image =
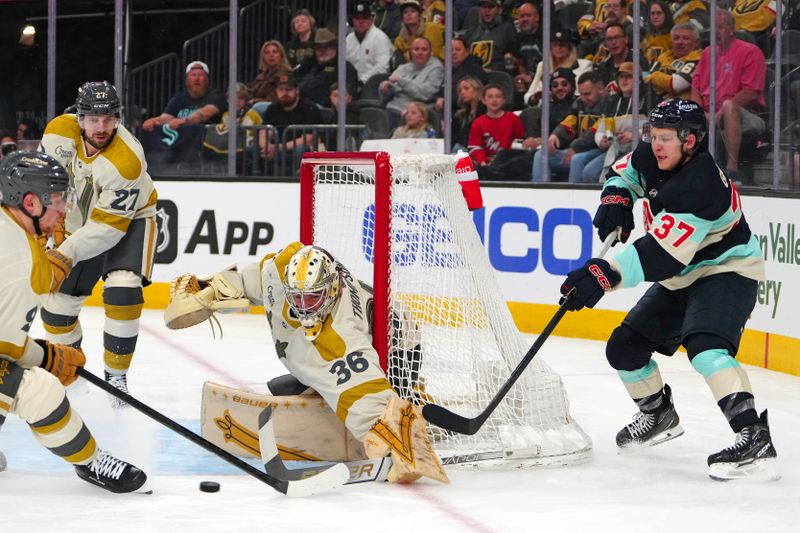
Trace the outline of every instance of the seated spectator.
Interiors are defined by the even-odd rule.
[[[372,5],[372,9],[375,15],[374,25],[383,31],[392,42],[396,39],[400,32],[403,22],[400,6],[395,0],[377,0]]]
[[[501,155],[503,151],[511,152],[511,146],[513,142],[522,140],[525,134],[524,126],[520,118],[512,112],[505,111],[505,98],[503,88],[499,85],[490,83],[484,87],[482,101],[487,110],[486,114],[480,116],[472,123],[469,136],[469,152],[480,179],[491,180],[502,180],[525,179],[524,173],[518,174],[519,164],[510,164],[514,158]],[[522,155],[530,159],[530,152]]]
[[[410,101],[417,100],[426,103],[432,102],[439,91],[444,77],[444,69],[442,63],[436,58],[431,56],[431,45],[427,38],[419,37],[414,42],[411,51],[411,62],[400,65],[379,87],[380,92],[391,98],[386,105],[387,108],[402,112]]]
[[[615,81],[618,68],[622,63],[634,61],[634,53],[629,44],[629,39],[622,26],[616,23],[609,23],[605,32],[605,45],[608,51],[608,56],[595,67],[600,73],[607,86],[607,91],[614,92],[618,90]],[[641,71],[645,71],[648,67],[641,52],[637,50],[637,55],[640,62]]]
[[[344,125],[360,125],[364,124],[358,107],[352,104],[352,94],[346,87],[344,92],[345,118]],[[331,124],[338,124],[338,113],[339,107],[342,101],[340,98],[341,93],[338,88],[338,84],[334,83],[330,89],[330,100],[332,104],[334,113]],[[338,150],[338,131],[328,130],[325,133],[324,143],[328,150],[334,151]],[[354,133],[351,131],[346,131],[346,139],[347,145],[342,149],[349,151],[357,151],[358,146],[354,139]]]
[[[691,91],[692,77],[701,57],[701,53],[699,49],[699,31],[689,22],[676,25],[672,28],[672,44],[670,49],[661,54],[650,68],[650,74],[643,80],[654,97],[648,99],[647,109],[654,107],[659,101],[669,98],[691,99]]]
[[[299,9],[293,16],[290,23],[292,38],[286,46],[286,51],[287,57],[292,68],[296,68],[305,63],[313,60],[314,54],[313,43],[317,28],[315,19],[307,9]]]
[[[479,59],[469,53],[467,43],[462,37],[454,37],[451,42],[452,76],[453,93],[452,98],[453,106],[455,109],[458,96],[458,82],[465,77],[469,76],[480,80],[482,85],[488,83],[488,75],[482,67]],[[444,96],[439,96],[436,100],[435,107],[438,112],[444,110]],[[480,101],[480,91],[477,96]],[[439,94],[443,94],[442,90]]]
[[[282,75],[289,73],[292,69],[283,46],[279,41],[271,40],[264,43],[261,48],[259,56],[259,69],[255,79],[247,85],[250,96],[249,104],[263,103],[255,108],[257,112],[262,113],[275,98],[275,88],[278,78]]]
[[[550,39],[550,73],[560,68],[571,69],[576,79],[585,72],[591,69],[591,61],[577,58],[577,52],[572,33],[566,30],[557,29],[552,32]],[[533,106],[539,105],[542,94],[542,87],[543,65],[541,61],[537,66],[533,80],[523,98],[527,105]]]
[[[143,121],[142,128],[147,134],[143,139],[148,156],[148,162],[152,165],[164,164],[169,166],[174,164],[188,172],[194,171],[205,131],[205,124],[218,122],[221,113],[227,110],[227,101],[224,95],[218,91],[210,88],[209,67],[201,61],[192,61],[186,66],[185,88],[170,99],[163,113]]]
[[[394,42],[397,57],[394,64],[406,63],[411,61],[411,49],[414,41],[420,37],[425,37],[431,45],[432,55],[440,61],[444,61],[444,28],[440,24],[429,22],[423,22],[421,16],[421,7],[418,0],[402,0],[400,7],[403,23],[400,32]]]
[[[216,126],[207,126],[203,142],[203,156],[214,163],[218,163],[214,169],[214,173],[224,170],[227,163],[228,146],[229,118],[229,112],[225,110]],[[237,126],[259,126],[262,122],[262,117],[249,103],[251,95],[246,84],[238,82],[236,86],[237,93],[236,106],[237,111],[236,122]],[[236,151],[240,156],[247,149],[252,151],[252,147],[255,133],[253,128],[245,130],[243,135],[238,135]]]
[[[299,82],[301,97],[306,100],[313,102],[322,107],[331,107],[330,97],[330,86],[338,80],[338,58],[337,38],[328,28],[321,28],[316,31],[314,42],[314,60],[305,63],[294,72]],[[346,64],[346,79],[351,88],[351,92],[355,94],[358,81],[358,75],[352,64],[348,60]]]
[[[439,24],[444,27],[445,23],[445,3],[441,0],[421,0],[422,14],[422,20],[425,22],[431,22]]]
[[[604,30],[598,34],[585,44],[587,51],[591,53],[592,59],[592,63],[596,65],[607,58],[609,53],[605,41],[605,33],[612,24],[619,24],[622,28],[628,38],[628,43],[633,43],[633,20],[628,14],[628,4],[627,0],[608,0],[606,3],[606,10],[604,26]]]
[[[435,132],[431,126],[429,112],[427,106],[421,102],[413,101],[408,103],[403,115],[403,125],[396,128],[391,137],[392,139],[415,138],[432,138],[436,136]]]
[[[519,59],[519,70],[515,79],[517,86],[517,90],[524,93],[530,86],[536,69],[543,57],[543,37],[540,19],[539,8],[531,2],[526,2],[521,4],[517,10],[516,29],[516,37]]]
[[[481,60],[483,68],[490,70],[501,71],[508,70],[511,75],[516,75],[516,54],[518,54],[518,47],[516,41],[516,31],[510,23],[504,21],[501,14],[502,8],[501,0],[479,0],[479,24],[464,33],[465,40],[470,43],[470,53]]]
[[[578,33],[580,40],[579,55],[587,59],[592,60],[597,52],[598,44],[602,42],[603,37],[607,24],[607,17],[606,0],[593,0],[591,8],[578,20],[577,25]]]
[[[727,155],[725,171],[732,180],[738,179],[739,156],[742,134],[762,134],[766,129],[765,121],[758,114],[764,110],[765,104],[764,87],[765,89],[766,65],[764,55],[758,47],[735,37],[733,15],[729,11],[717,10],[716,40],[717,48],[715,100],[716,106],[714,110],[717,123],[722,129],[722,137]],[[711,113],[710,104],[710,46],[704,49],[692,80],[692,100],[703,106],[707,114]]]
[[[466,150],[468,146],[470,129],[471,125],[478,116],[486,113],[486,108],[482,102],[481,96],[483,92],[484,84],[478,79],[471,76],[467,76],[460,79],[457,85],[457,108],[452,117],[452,122],[451,133],[454,153],[460,150]]]
[[[772,30],[775,26],[776,16],[776,0],[735,0],[734,6],[730,9],[735,21],[735,31],[746,31],[752,35],[765,56],[769,56],[773,48],[771,34]]]
[[[583,179],[587,181],[597,181],[603,179],[608,168],[618,159],[632,150],[633,131],[632,126],[633,113],[632,96],[634,83],[632,62],[626,62],[618,67],[616,82],[620,90],[610,95],[606,100],[604,113],[595,129],[595,143],[605,153],[602,160],[595,159],[587,164],[583,171]],[[640,131],[647,117],[641,113],[641,104],[640,109],[634,110],[639,114],[638,121]],[[600,174],[594,174],[599,170]]]
[[[351,16],[351,22],[353,30],[346,38],[346,58],[356,69],[360,81],[363,85],[372,75],[388,73],[392,54],[394,49],[392,43],[383,31],[374,25],[374,16],[368,5],[364,2],[355,4]]]
[[[574,102],[570,112],[553,131],[548,139],[548,148],[553,156],[550,161],[551,173],[555,168],[557,174],[569,173],[568,178],[569,183],[597,182],[602,166],[605,149],[601,149],[595,142],[595,131],[606,105],[606,96],[605,85],[596,71],[587,71],[578,78],[579,98]],[[600,157],[600,161],[595,161],[596,169],[589,164]]]
[[[259,146],[261,155],[265,160],[280,163],[274,171],[286,170],[287,174],[291,169],[297,168],[303,153],[310,150],[310,145],[313,140],[313,136],[310,132],[282,142],[287,126],[297,125],[316,124],[321,123],[321,115],[319,109],[315,103],[301,98],[297,82],[293,74],[285,74],[280,77],[276,89],[276,99],[263,114],[263,123],[276,127],[278,138],[271,137],[266,130],[259,130]]]
[[[41,132],[34,122],[26,119],[22,119],[17,122],[17,127],[15,136],[17,141],[30,140],[41,140]]]
[[[671,35],[671,30],[674,24],[672,18],[672,14],[666,1],[662,0],[650,0],[649,7],[648,23],[646,26],[646,31],[641,38],[640,47],[644,55],[648,65],[653,65],[661,54],[671,49],[672,40]]]

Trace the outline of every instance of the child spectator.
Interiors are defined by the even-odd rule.
[[[317,28],[315,19],[307,9],[299,9],[292,17],[290,25],[292,37],[286,48],[288,60],[292,67],[296,67],[304,63],[313,59],[314,55],[313,43]]]
[[[435,131],[431,128],[429,115],[429,111],[423,102],[413,101],[408,103],[404,112],[404,124],[395,129],[392,135],[391,139],[414,138],[431,138],[435,137]]]
[[[522,140],[525,134],[524,126],[520,118],[513,113],[504,111],[505,101],[503,89],[500,85],[491,83],[484,87],[482,101],[487,110],[486,114],[480,116],[472,123],[469,136],[469,147],[470,153],[480,178],[492,180],[516,179],[520,177],[508,175],[491,165],[502,150],[511,150],[511,144],[516,140]],[[505,162],[506,158],[500,157]]]

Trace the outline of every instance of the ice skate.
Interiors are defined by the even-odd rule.
[[[128,394],[127,379],[127,374],[118,374],[120,375],[111,374],[107,371],[105,371],[105,379],[108,383],[124,393]],[[109,400],[112,408],[125,408],[129,405],[115,396],[109,395]]]
[[[763,481],[776,480],[780,478],[777,468],[777,454],[771,439],[766,410],[760,416],[759,422],[746,427],[736,434],[735,444],[708,457],[709,475],[712,479],[719,481],[727,481],[735,479],[750,478]]]
[[[153,491],[146,486],[147,476],[142,470],[126,462],[116,458],[109,453],[99,449],[92,462],[86,465],[75,465],[76,473],[81,479],[114,493],[127,493],[131,492],[148,493]]]
[[[664,398],[658,410],[652,413],[639,412],[635,414],[632,422],[618,432],[616,439],[617,445],[621,448],[629,448],[654,446],[675,438],[683,434],[684,430],[679,424],[680,420],[673,403],[670,386],[664,385]]]

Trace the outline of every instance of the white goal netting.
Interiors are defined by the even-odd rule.
[[[388,232],[376,232],[376,175],[374,158],[353,159],[313,159],[313,187],[304,188],[306,210],[313,228],[313,242],[331,251],[358,279],[373,286],[376,276],[388,277],[388,310],[375,309],[375,321],[388,320],[390,329],[386,339],[389,379],[402,396],[420,403],[433,402],[471,418],[485,408],[530,347],[516,328],[462,195],[451,156],[393,156],[391,160]],[[522,459],[524,464],[568,463],[584,459],[592,447],[590,439],[570,416],[568,400],[560,376],[537,357],[478,433],[469,437],[430,427],[435,446],[440,456],[474,455],[476,459],[503,458]],[[391,260],[387,268],[374,268],[375,249],[388,246]]]

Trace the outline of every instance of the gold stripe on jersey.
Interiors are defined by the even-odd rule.
[[[0,411],[5,411],[6,413],[10,411],[11,408],[10,403],[0,400]]]
[[[74,464],[79,464],[86,463],[94,454],[97,448],[94,438],[90,436],[86,444],[77,452],[71,455],[63,457],[67,462]]]
[[[26,233],[31,251],[32,259],[32,265],[30,282],[33,292],[39,295],[49,294],[52,277],[52,269],[51,264],[42,248],[32,235]]]
[[[376,394],[386,390],[391,390],[391,385],[386,378],[379,378],[356,385],[340,394],[336,410],[337,417],[344,423],[348,415],[349,411],[353,404],[365,396],[372,394]]]
[[[151,217],[145,220],[148,229],[147,242],[145,249],[145,256],[142,261],[143,268],[141,273],[144,278],[151,279],[154,260],[154,250],[157,240],[157,223],[154,217]]]
[[[76,140],[81,138],[80,127],[77,121],[76,115],[70,114],[65,114],[57,117],[48,123],[44,134],[54,134],[63,137]]]
[[[52,325],[44,323],[44,327],[45,331],[51,334],[56,335],[64,335],[74,331],[78,323],[76,319],[76,321],[68,325],[64,326],[60,326]]]
[[[137,180],[140,176],[142,172],[142,165],[140,160],[136,153],[131,149],[119,135],[115,135],[110,144],[92,156],[87,156],[83,150],[82,143],[78,143],[78,157],[86,163],[92,163],[97,156],[101,153],[110,164],[113,165],[121,177],[126,180],[131,181]]]
[[[152,192],[150,195],[146,204],[136,212],[141,211],[149,207],[153,206],[157,204],[158,197],[157,192],[154,188]]]
[[[16,361],[20,360],[24,354],[24,346],[19,346],[15,344],[3,341],[0,341],[0,354],[5,355]]]
[[[133,353],[127,354],[116,354],[106,349],[103,356],[105,366],[113,370],[128,370],[130,367]]]
[[[90,219],[114,228],[122,232],[127,232],[129,226],[131,222],[131,219],[108,213],[97,208],[92,210]]]
[[[332,361],[341,358],[346,354],[347,348],[345,341],[342,338],[335,330],[332,324],[333,320],[333,316],[329,313],[322,324],[321,333],[311,342],[325,361]]]
[[[117,320],[126,321],[139,319],[141,316],[141,312],[143,307],[143,303],[138,304],[128,305],[120,305],[104,304],[106,318]]]

